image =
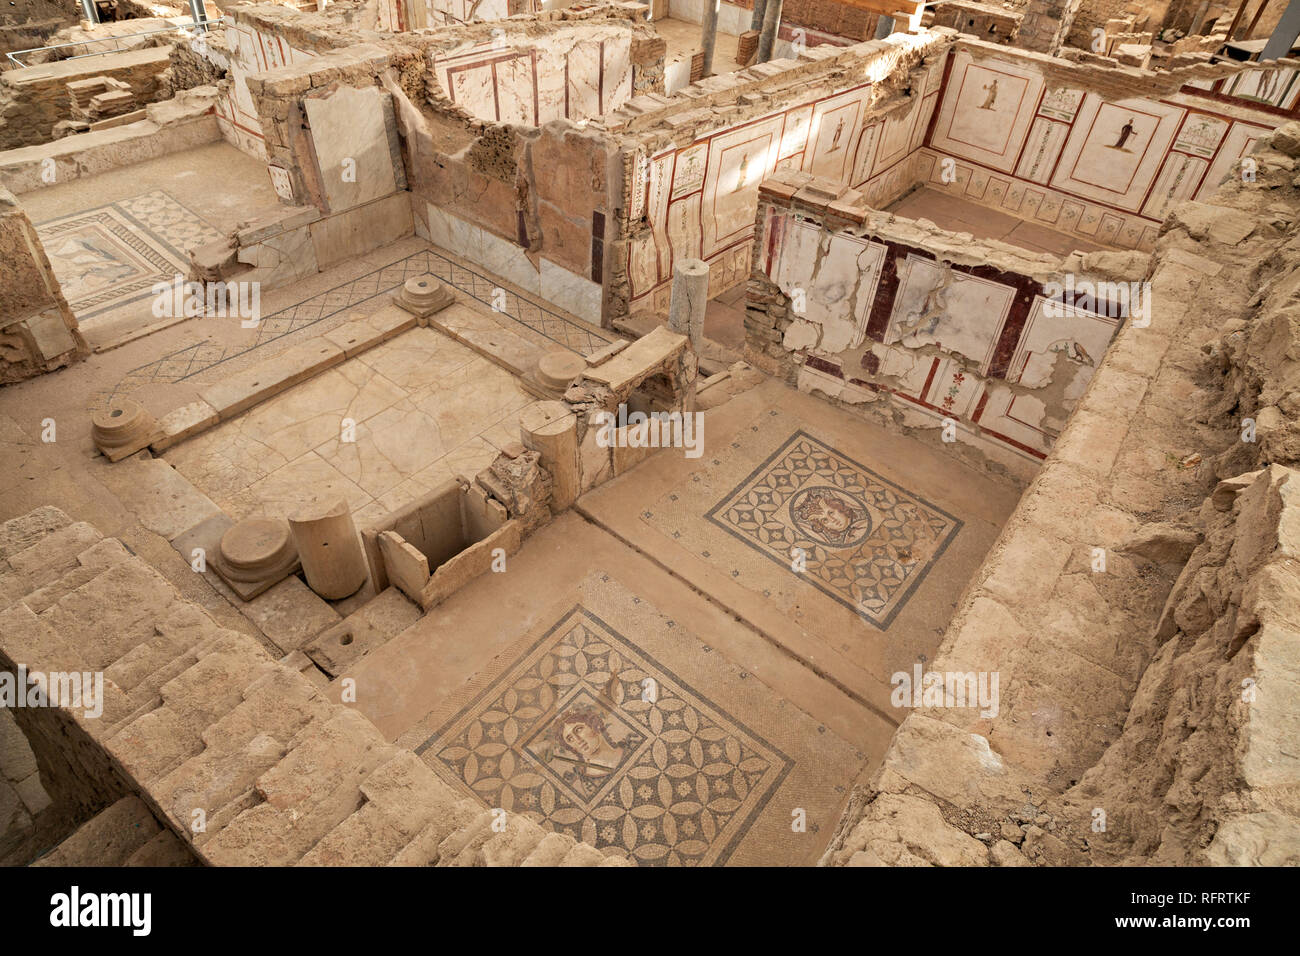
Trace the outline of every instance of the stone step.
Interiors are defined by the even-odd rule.
[[[607,859],[606,855],[589,844],[583,843],[578,843],[570,849],[559,865],[563,867],[582,867],[603,865]]]
[[[26,550],[42,538],[73,523],[72,519],[58,508],[51,506],[43,506],[27,514],[10,519],[0,524],[0,573],[8,573],[10,569],[8,562],[11,556]]]
[[[90,866],[101,867],[122,865],[137,851],[161,832],[162,828],[148,808],[138,797],[130,796],[117,801],[86,822],[49,853],[32,865],[39,866]]]
[[[367,802],[328,834],[300,861],[300,865],[383,865],[405,847],[435,818],[444,818],[457,801],[456,794],[410,751],[401,751],[367,778],[360,789]]]
[[[566,834],[553,832],[545,835],[542,839],[518,865],[525,867],[551,867],[558,866],[577,843],[574,838]]]
[[[360,785],[376,769],[398,753],[365,717],[354,711],[340,710],[328,721],[310,728],[310,733],[275,766],[261,775],[256,786],[264,802],[241,814],[202,847],[207,859],[217,865],[289,865],[298,861],[343,820],[358,810],[364,801]]]
[[[130,867],[187,867],[198,866],[199,862],[188,846],[169,829],[164,829],[126,859],[123,865]]]
[[[104,670],[138,644],[154,637],[156,622],[166,618],[171,607],[179,599],[170,583],[140,559],[133,557],[105,569],[89,581],[66,594],[41,614],[41,619],[79,650],[92,670]]]
[[[548,833],[534,821],[519,813],[513,813],[508,816],[505,828],[500,832],[494,832],[482,845],[474,865],[494,867],[511,867],[520,865]]]
[[[215,640],[209,652],[161,687],[159,692],[164,704],[132,721],[113,734],[109,741],[110,748],[126,770],[138,781],[146,783],[161,777],[204,749],[201,733],[242,701],[242,689],[275,667],[255,641],[243,635],[228,632]]]
[[[65,541],[67,552],[60,554],[51,554],[39,560],[35,567],[24,571],[15,570],[0,580],[0,601],[20,600],[39,614],[54,604],[65,595],[91,580],[108,567],[130,558],[130,553],[115,539],[98,539],[81,533],[71,540]],[[98,535],[90,525],[74,524],[41,541],[41,546],[59,536],[72,535],[80,529],[88,529]],[[15,557],[15,561],[24,556],[45,550],[39,545]]]
[[[448,809],[432,818],[410,841],[389,860],[388,866],[425,866],[435,864],[439,857],[439,847],[449,836],[474,820],[483,812],[482,804],[473,799],[458,799]]]

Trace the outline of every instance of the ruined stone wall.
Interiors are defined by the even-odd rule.
[[[1123,327],[1049,457],[964,594],[930,670],[936,674],[998,673],[1001,691],[996,707],[980,709],[935,694],[907,714],[872,781],[856,792],[824,861],[831,864],[1294,864],[1300,860],[1300,832],[1296,820],[1295,624],[1294,496],[1287,439],[1295,427],[1284,413],[1294,375],[1286,344],[1293,309],[1300,195],[1293,183],[1300,150],[1300,126],[1274,132],[1253,155],[1259,175],[1232,179],[1208,201],[1177,205],[1163,228],[1153,256],[1151,325]],[[1254,412],[1255,433],[1242,420]]]
[[[191,854],[208,865],[631,865],[625,857],[607,854],[565,835],[549,833],[525,813],[507,813],[505,828],[481,801],[451,788],[411,751],[391,745],[361,713],[334,703],[302,673],[272,659],[259,642],[217,626],[200,607],[182,599],[163,577],[113,539],[49,507],[0,524],[0,667],[47,674],[76,671],[103,674],[102,713],[75,706],[20,707],[16,712],[56,800],[78,801],[93,810],[135,795]]]
[[[0,284],[0,385],[25,379],[65,366],[86,357],[88,350],[30,219],[9,191],[0,186],[0,259],[5,265],[6,280]]]
[[[69,12],[66,16],[4,24],[0,25],[0,54],[42,46],[47,44],[49,37],[73,21],[73,15]]]
[[[96,76],[107,76],[129,84],[139,103],[147,103],[159,98],[160,76],[169,64],[167,47],[153,47],[138,50],[44,64],[0,73],[0,150],[50,142],[55,124],[72,118],[72,103],[66,87],[68,82]]]
[[[201,87],[186,90],[169,99],[146,105],[144,119],[131,123],[64,137],[51,143],[11,150],[0,155],[0,182],[17,194],[68,182],[222,139],[215,113],[215,104],[221,94],[217,87]]]
[[[879,205],[895,200],[913,186],[918,174],[914,161],[936,103],[951,31],[942,29],[915,36],[897,34],[884,41],[808,49],[796,60],[776,60],[731,74],[709,78],[668,97],[646,97],[605,118],[603,125],[621,143],[623,167],[618,235],[607,282],[609,310],[615,316],[637,311],[667,312],[674,256],[701,258],[710,265],[710,296],[746,280],[750,270],[759,183],[778,169],[804,170],[830,181],[855,186]]]
[[[1024,14],[1015,10],[967,0],[950,0],[933,8],[933,25],[949,27],[987,42],[1006,44],[1016,37],[1020,30]],[[1015,44],[1030,49],[1039,48],[1025,43]]]
[[[1139,253],[1102,253],[1069,257],[1035,256],[998,242],[982,242],[945,232],[932,225],[873,211],[852,189],[828,189],[807,174],[783,172],[764,182],[760,191],[755,264],[747,286],[746,359],[804,391],[819,394],[866,417],[903,430],[951,428],[945,446],[967,445],[1018,479],[1029,480],[1051,448],[1124,318],[1145,308],[1138,284],[1146,275],[1149,257]]]

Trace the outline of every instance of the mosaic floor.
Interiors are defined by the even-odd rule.
[[[459,473],[472,474],[491,463],[501,445],[518,438],[517,411],[532,400],[512,375],[432,328],[415,328],[287,391],[241,415],[166,452],[167,461],[235,519],[260,514],[287,516],[307,494],[328,491],[346,497],[359,523],[421,496]],[[345,435],[340,424],[349,418],[355,431]]]
[[[961,527],[962,522],[937,507],[909,493],[802,431],[798,431],[706,515],[707,519],[791,574],[798,573],[825,593],[852,608],[883,630],[888,626]],[[803,568],[795,572],[796,557]]]
[[[898,486],[799,427],[798,417],[772,407],[733,437],[724,463],[720,456],[710,460],[713,467],[695,471],[683,486],[661,497],[641,518],[750,589],[788,605],[798,605],[798,591],[805,583],[854,611],[879,630],[888,629],[960,531],[964,522],[927,500]]]
[[[499,281],[431,249],[404,258],[263,317],[254,334],[236,345],[207,341],[192,344],[130,371],[108,396],[158,382],[177,382],[197,376],[290,334],[300,331],[372,301],[376,306],[411,277],[431,273],[487,307],[494,308],[494,313],[552,342],[584,354],[613,341],[609,334],[572,320],[535,301],[504,289],[504,297],[496,294],[501,288]]]
[[[778,843],[795,856],[813,849],[807,833],[791,828],[792,808],[805,808],[814,834],[829,822],[866,758],[606,574],[591,574],[570,603],[558,607],[533,634],[502,655],[467,690],[425,721],[415,749],[432,768],[491,807],[528,813],[548,827],[601,847],[617,848],[650,865],[715,865],[759,859]],[[679,661],[672,666],[662,658],[671,652]]]
[[[151,296],[154,284],[188,273],[188,249],[220,238],[219,232],[163,191],[158,190],[39,224],[37,230],[70,306],[80,322],[93,328],[91,320]]]

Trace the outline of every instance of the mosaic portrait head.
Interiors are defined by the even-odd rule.
[[[607,735],[605,720],[596,709],[575,708],[563,713],[552,726],[552,733],[559,744],[579,757],[584,763],[611,768],[617,766],[623,755],[622,748],[612,743]]]
[[[839,489],[820,486],[806,489],[794,496],[790,506],[792,519],[800,532],[817,542],[837,548],[856,545],[870,533],[871,523],[866,506],[854,496]]]

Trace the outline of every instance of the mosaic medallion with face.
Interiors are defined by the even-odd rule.
[[[811,486],[801,490],[791,498],[789,507],[792,521],[800,531],[814,541],[829,547],[844,548],[853,546],[863,541],[871,532],[872,522],[866,505],[857,497],[841,489],[825,486]]]

